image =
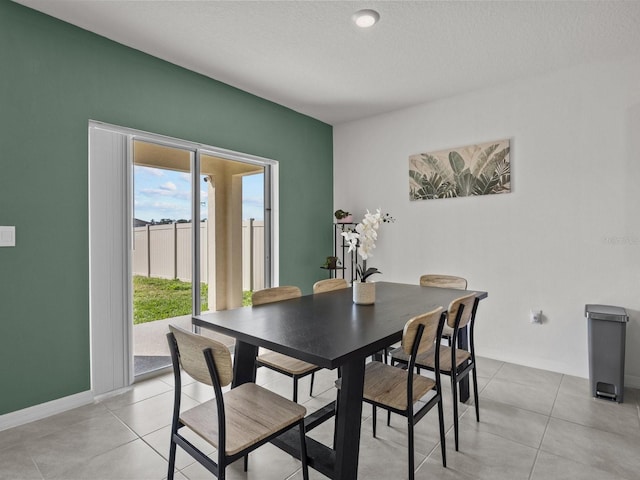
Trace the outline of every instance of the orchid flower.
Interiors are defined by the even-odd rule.
[[[363,259],[363,266],[358,265],[356,275],[360,277],[361,281],[365,281],[367,277],[375,273],[381,273],[377,269],[372,267],[368,269],[366,267],[366,260],[373,255],[372,251],[375,247],[378,236],[377,231],[382,223],[391,222],[396,221],[388,214],[382,214],[380,209],[377,209],[375,213],[371,213],[368,209],[361,223],[356,224],[355,231],[352,230],[341,233],[349,247],[348,251],[357,250],[358,255]]]

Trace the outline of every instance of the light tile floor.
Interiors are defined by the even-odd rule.
[[[640,479],[640,391],[626,390],[624,405],[590,398],[588,380],[481,358],[478,362],[481,421],[477,424],[473,408],[462,404],[460,411],[460,452],[454,452],[450,394],[447,377],[443,377],[445,388],[445,414],[447,421],[447,469],[442,468],[435,409],[419,422],[416,429],[416,479],[468,480],[472,479],[511,480],[575,479],[586,480]],[[170,374],[138,383],[126,393],[29,424],[0,432],[0,479],[110,479],[159,480],[166,478],[169,426],[172,404],[173,379]],[[369,480],[406,479],[406,428],[401,417],[392,416],[392,427],[387,427],[382,414],[379,418],[377,439],[372,438],[370,408],[364,406],[358,478]],[[302,478],[298,461],[269,444],[250,455],[249,473],[244,473],[240,461],[228,468],[228,478],[258,480],[298,480]],[[308,380],[301,380],[300,400],[311,412],[335,398],[335,372],[322,371],[317,374],[314,397],[309,397]],[[176,479],[181,480],[212,479],[211,475],[178,448]],[[261,368],[257,382],[290,398],[292,388],[291,379]],[[186,377],[183,404],[186,409],[210,397],[211,391]],[[313,430],[310,436],[329,444],[333,433],[333,422],[328,422]],[[214,449],[192,434],[192,441],[208,452]],[[325,479],[323,475],[311,470],[312,480]]]

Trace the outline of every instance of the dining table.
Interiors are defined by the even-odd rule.
[[[405,323],[415,316],[442,307],[446,310],[452,300],[474,292],[479,299],[487,298],[487,292],[471,290],[467,291],[390,282],[375,282],[375,303],[371,305],[358,305],[352,301],[352,288],[348,288],[251,307],[205,313],[191,317],[194,326],[212,330],[235,338],[233,387],[248,382],[254,382],[256,377],[255,360],[260,346],[328,369],[339,369],[342,380],[341,388],[337,392],[337,400],[310,414],[305,419],[306,433],[335,415],[334,445],[327,445],[307,436],[307,464],[333,480],[357,480],[365,365],[369,357],[400,341]],[[295,457],[300,458],[298,431],[291,431],[271,442]],[[462,330],[458,342],[463,349],[467,341],[466,332]],[[468,399],[468,380],[465,389],[461,386],[461,401]]]

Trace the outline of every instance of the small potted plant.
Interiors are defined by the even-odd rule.
[[[341,264],[340,259],[336,256],[327,256],[325,262],[322,267],[323,268],[327,269],[334,270]]]
[[[337,221],[337,223],[352,223],[353,221],[353,216],[350,212],[340,209],[339,209],[334,212],[334,215]]]

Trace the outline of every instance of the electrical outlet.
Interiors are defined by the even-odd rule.
[[[542,324],[542,311],[540,310],[531,309],[530,312],[530,322],[536,324]]]

